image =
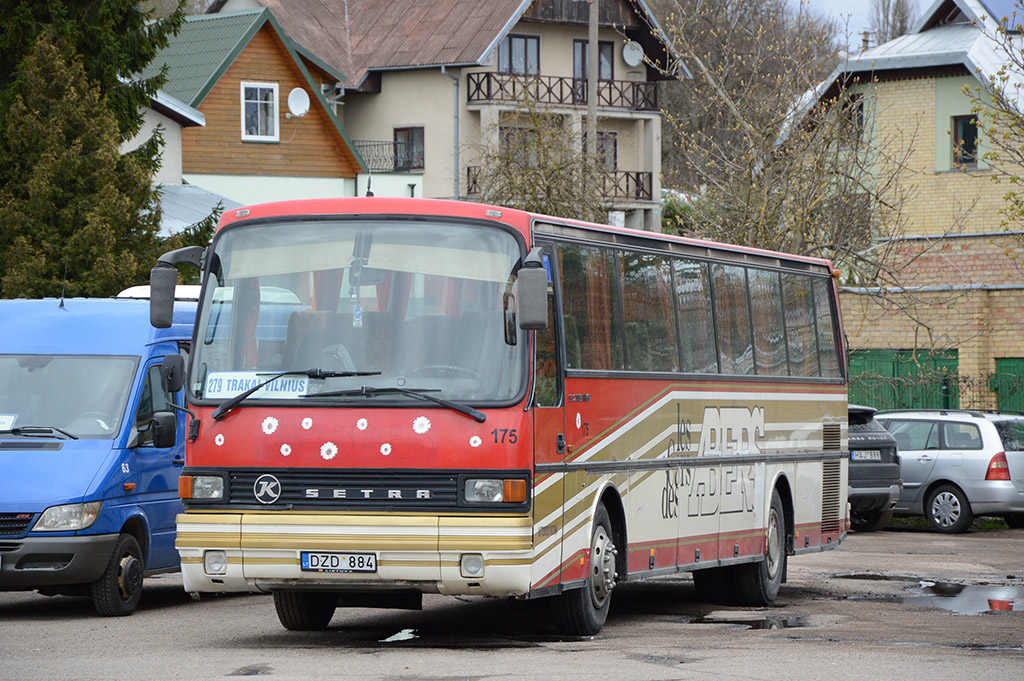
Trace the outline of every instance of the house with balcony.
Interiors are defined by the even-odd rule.
[[[876,241],[876,247],[891,251],[893,268],[900,272],[899,287],[848,286],[841,288],[840,301],[850,349],[850,400],[882,408],[953,407],[1024,409],[1024,234],[1003,227],[1001,210],[1007,185],[992,182],[994,171],[985,153],[993,148],[976,116],[973,97],[985,80],[1013,61],[993,37],[1005,16],[1014,21],[1015,0],[933,0],[911,33],[852,56],[838,68],[822,100],[828,101],[840,86],[848,89],[862,106],[860,133],[893,145],[888,155],[901,159],[903,229],[896,236]],[[1020,14],[1010,30],[1020,31]]]
[[[319,54],[322,60],[348,64],[342,78],[319,82],[367,168],[357,179],[357,193],[470,200],[479,199],[479,149],[496,144],[515,127],[514,113],[526,96],[560,119],[568,130],[582,131],[588,102],[587,78],[589,3],[578,0],[536,2],[529,0],[323,0],[315,5],[277,0],[229,0],[212,4],[211,11],[225,13],[264,6],[273,12],[303,55],[329,47],[320,32],[334,35],[333,54]],[[598,57],[598,152],[604,163],[604,199],[612,222],[643,229],[658,229],[660,218],[661,120],[657,82],[667,76],[650,64],[669,64],[668,47],[656,37],[658,25],[643,0],[601,0]],[[335,43],[342,33],[348,38],[342,48]]]

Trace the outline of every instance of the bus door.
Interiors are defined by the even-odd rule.
[[[532,580],[533,589],[553,587],[561,582],[564,481],[564,460],[566,456],[564,376],[564,351],[552,275],[554,263],[553,248],[544,244],[544,262],[549,275],[548,294],[548,328],[535,332],[534,421],[535,473],[533,506],[535,559]]]

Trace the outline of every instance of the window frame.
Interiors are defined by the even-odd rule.
[[[279,128],[280,113],[279,83],[273,82],[240,81],[241,138],[242,142],[276,143],[280,141]],[[246,117],[248,104],[260,105],[260,100],[250,100],[246,98],[246,88],[256,88],[260,90],[272,90],[271,104],[273,109],[272,115],[273,125],[273,135],[250,134],[246,132]]]
[[[953,168],[958,169],[973,170],[978,168],[979,152],[979,131],[976,117],[972,115],[961,115],[952,117],[951,131]],[[962,144],[964,138],[959,127],[963,124],[968,124],[974,129],[973,148],[968,156]]]
[[[541,71],[540,35],[530,34],[514,34],[510,33],[499,42],[498,49],[497,72],[509,75],[539,75]],[[524,49],[524,71],[516,72],[513,67],[513,41],[523,41]],[[532,42],[535,46],[536,60],[533,72],[530,68],[529,53],[529,47]]]
[[[599,40],[598,45],[599,62],[598,67],[598,82],[609,82],[615,80],[615,41]],[[586,80],[588,76],[589,58],[589,43],[588,39],[573,38],[573,68],[574,80]],[[608,69],[607,77],[602,75],[601,68],[606,62]],[[606,49],[608,50],[607,59],[603,59]]]
[[[393,128],[393,140],[395,144],[394,163],[394,170],[398,171],[415,170],[425,170],[425,131],[424,126],[401,126]],[[398,144],[403,142],[407,143],[411,145],[412,152],[410,156],[411,163],[406,165],[400,164],[399,159]],[[399,140],[399,133],[409,133],[409,140]],[[419,141],[418,146],[414,136],[417,130],[419,133]]]

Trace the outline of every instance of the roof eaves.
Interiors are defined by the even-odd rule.
[[[519,21],[526,10],[531,4],[533,0],[523,0],[488,46],[484,50],[481,55],[477,58],[476,63],[481,64],[485,62],[503,39]]]
[[[203,113],[159,89],[151,98],[151,108],[179,123],[184,127],[199,126],[205,126],[205,117]]]
[[[645,19],[653,30],[654,35],[661,43],[665,45],[666,51],[682,71],[685,78],[689,80],[693,78],[692,74],[686,66],[683,60],[675,51],[665,38],[667,35],[644,0],[634,0],[646,14]]]

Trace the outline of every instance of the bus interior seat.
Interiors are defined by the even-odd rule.
[[[421,315],[404,321],[401,325],[399,355],[396,360],[403,371],[410,372],[421,367],[449,364],[456,336],[456,321],[453,317],[445,315]]]

